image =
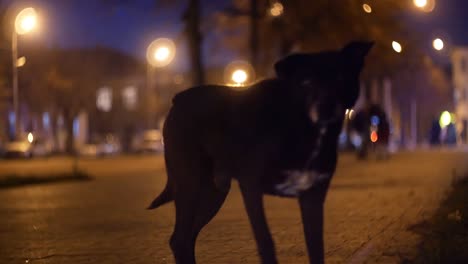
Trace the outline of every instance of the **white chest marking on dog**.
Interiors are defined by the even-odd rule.
[[[313,185],[330,178],[332,174],[325,173],[321,173],[314,171],[305,171],[293,170],[291,171],[286,171],[285,173],[287,176],[285,182],[276,185],[275,187],[277,191],[285,195],[293,196],[297,196],[301,192],[305,191],[312,187]]]

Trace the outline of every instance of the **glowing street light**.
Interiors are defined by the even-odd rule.
[[[372,9],[370,5],[368,4],[364,4],[362,5],[364,12],[369,13],[373,12],[372,11]]]
[[[284,11],[284,7],[280,2],[277,2],[273,3],[269,11],[271,16],[276,17],[277,17],[282,15]]]
[[[428,3],[427,0],[413,0],[414,5],[419,8],[423,8],[427,6]]]
[[[425,12],[430,12],[434,10],[435,6],[436,5],[435,0],[413,0],[413,3],[415,7]]]
[[[31,143],[34,141],[34,137],[32,133],[30,133],[32,132],[28,133],[27,138],[28,142]]]
[[[15,32],[20,35],[22,35],[28,33],[34,29],[37,25],[37,15],[35,9],[31,7],[23,9],[19,12],[15,19]]]
[[[437,38],[433,40],[433,48],[438,51],[442,51],[440,50],[444,49],[444,43],[442,39],[438,38]]]
[[[146,51],[147,64],[146,87],[146,97],[145,106],[148,112],[147,120],[147,124],[148,128],[152,127],[154,124],[153,120],[155,119],[157,113],[155,104],[157,104],[158,100],[158,93],[159,87],[154,88],[155,80],[157,80],[162,87],[165,84],[164,79],[168,79],[166,74],[162,74],[162,69],[159,73],[157,77],[158,79],[155,79],[155,68],[162,68],[168,66],[173,60],[175,56],[176,52],[176,48],[175,44],[171,39],[167,38],[158,38],[150,43]]]
[[[27,57],[23,56],[17,59],[17,67],[20,68],[18,67],[23,67],[26,63],[26,58]]]
[[[148,46],[147,51],[147,60],[149,64],[155,67],[162,67],[166,66],[171,63],[174,57],[175,57],[176,49],[174,42],[172,40],[165,38],[160,38],[155,40]]]
[[[23,66],[26,61],[25,59],[18,60],[18,50],[17,52],[18,45],[18,35],[26,34],[30,32],[37,27],[37,15],[35,9],[31,7],[29,7],[20,11],[15,18],[14,27],[12,31],[12,72],[13,76],[12,80],[13,92],[13,105],[15,116],[15,136],[18,137],[20,133],[19,103],[18,78],[18,67]]]
[[[233,87],[244,87],[255,80],[255,72],[252,66],[249,62],[243,61],[233,61],[227,65],[224,71],[224,80],[227,85]]]
[[[248,78],[248,74],[245,70],[241,69],[236,69],[232,74],[231,79],[237,86],[241,86],[242,85],[246,82]]]
[[[393,41],[392,44],[392,48],[393,48],[395,52],[400,53],[402,52],[402,47],[400,43],[396,41]]]
[[[168,60],[169,57],[171,52],[170,52],[169,48],[164,46],[165,47],[161,47],[157,48],[155,52],[154,53],[154,59],[159,62],[163,62],[167,60]]]

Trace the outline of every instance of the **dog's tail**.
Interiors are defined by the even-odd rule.
[[[162,205],[172,201],[174,200],[172,196],[172,192],[169,183],[168,183],[160,195],[154,199],[150,205],[146,208],[149,210],[155,209]]]

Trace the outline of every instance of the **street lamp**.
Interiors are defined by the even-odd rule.
[[[236,69],[232,74],[231,79],[236,85],[237,86],[241,86],[246,82],[248,78],[248,74],[245,70],[241,69]]]
[[[428,2],[427,4],[427,0],[413,0],[414,5],[419,8],[425,8],[423,7],[427,6]]]
[[[12,31],[12,68],[13,78],[12,82],[13,86],[13,104],[15,116],[15,137],[18,138],[19,136],[20,125],[19,110],[18,79],[18,68],[25,64],[25,59],[18,61],[18,48],[17,39],[18,35],[27,34],[35,28],[37,24],[37,17],[36,12],[34,8],[29,7],[20,11],[17,15],[15,19],[14,27],[16,27]]]
[[[430,12],[434,10],[435,6],[435,0],[413,0],[413,3],[415,7],[425,12]]]
[[[233,61],[227,65],[224,71],[224,78],[225,82],[228,86],[241,88],[254,81],[255,79],[255,73],[253,68],[251,64],[245,61]]]
[[[159,38],[150,43],[147,49],[146,54],[147,62],[147,78],[146,85],[147,93],[146,106],[149,113],[147,123],[150,128],[152,124],[152,114],[156,112],[151,111],[155,108],[150,107],[157,104],[157,96],[152,89],[153,83],[153,72],[154,68],[162,68],[170,64],[175,57],[176,49],[174,42],[170,39],[166,38]]]
[[[176,50],[174,42],[172,40],[165,38],[160,38],[155,40],[148,46],[147,51],[147,60],[150,65],[156,67],[162,67],[166,66],[171,63],[175,55]]]
[[[444,49],[444,43],[442,39],[438,38],[437,38],[433,40],[433,48],[438,51],[440,51]]]

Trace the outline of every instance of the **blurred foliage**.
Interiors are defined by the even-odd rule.
[[[372,13],[365,13],[362,6],[365,1],[357,0],[318,0],[314,1],[302,0],[279,1],[284,7],[284,13],[280,16],[274,17],[269,14],[271,6],[278,1],[268,0],[258,0],[260,25],[260,50],[259,57],[262,61],[262,67],[269,69],[277,58],[295,50],[308,51],[316,51],[341,48],[351,40],[373,40],[376,44],[370,55],[368,73],[373,76],[377,75],[390,74],[403,66],[411,68],[419,66],[422,61],[418,36],[405,23],[404,16],[413,11],[412,2],[406,0],[384,1],[372,1],[368,3],[372,8]],[[214,19],[219,47],[225,47],[239,52],[240,56],[249,57],[249,20],[250,0],[233,0],[231,5],[224,10],[215,14]],[[404,47],[403,54],[396,54],[392,49],[391,44],[393,40],[398,40]]]
[[[138,76],[145,71],[143,64],[131,57],[108,48],[97,47],[68,50],[37,48],[26,52],[30,62],[25,65],[20,79],[22,89],[20,91],[22,101],[26,102],[33,113],[50,112],[54,117],[61,113],[64,118],[68,136],[72,133],[73,120],[82,110],[91,114],[96,112],[96,90],[102,86],[106,86],[116,80],[122,80],[122,77]],[[73,148],[72,142],[67,142],[67,149],[70,153]]]

